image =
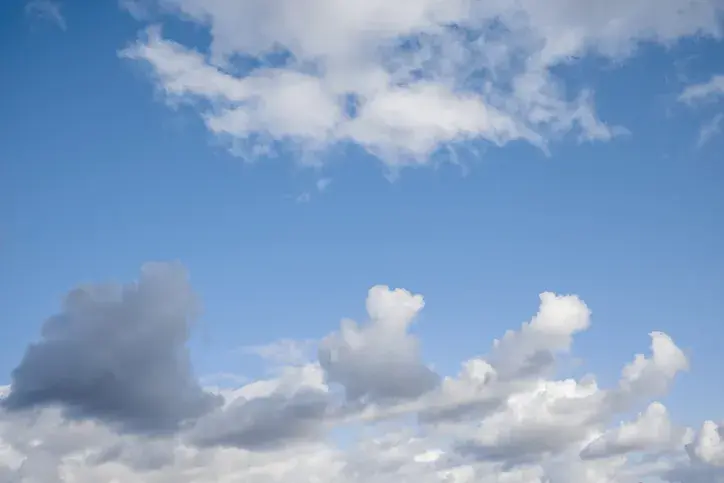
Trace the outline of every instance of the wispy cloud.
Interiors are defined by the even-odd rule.
[[[319,192],[323,192],[328,188],[332,181],[332,179],[330,178],[322,178],[317,181],[316,186],[316,187]]]
[[[723,96],[724,96],[724,75],[715,75],[710,80],[703,83],[688,85],[679,96],[679,101],[691,104],[697,102],[701,102],[714,101]]]
[[[713,117],[710,121],[706,123],[700,128],[699,137],[697,143],[697,147],[702,147],[706,144],[712,139],[716,136],[720,134],[722,130],[722,125],[724,121],[724,114],[720,113]]]
[[[326,191],[329,187],[332,182],[332,178],[321,178],[316,181],[315,186],[316,193],[322,193]],[[299,203],[306,203],[311,201],[312,197],[312,191],[305,191],[296,197],[296,201]]]
[[[66,21],[61,11],[61,7],[59,3],[52,0],[30,0],[25,7],[26,14],[33,18],[39,18],[53,23],[61,29],[66,30],[67,26]]]
[[[708,81],[686,86],[679,96],[679,101],[686,104],[692,108],[701,105],[714,105],[718,102],[724,99],[724,75],[714,75]],[[715,137],[721,133],[724,120],[724,115],[720,112],[700,127],[697,143],[697,147],[701,148]]]
[[[120,9],[126,12],[130,15],[137,20],[141,21],[146,20],[150,17],[150,5],[148,1],[138,0],[118,0],[118,2]]]

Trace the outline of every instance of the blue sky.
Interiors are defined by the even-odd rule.
[[[170,80],[146,54],[124,50],[140,44],[153,47],[153,34],[143,33],[147,25],[163,25],[160,42],[173,41],[191,51],[209,52],[209,26],[155,11],[137,19],[112,2],[59,2],[63,24],[16,1],[3,3],[0,24],[3,88],[0,94],[0,307],[0,384],[8,384],[29,343],[37,339],[43,321],[60,310],[64,294],[79,284],[134,281],[145,261],[179,260],[187,269],[203,304],[203,312],[189,343],[196,374],[234,373],[253,378],[265,375],[263,364],[240,349],[281,339],[318,339],[337,329],[341,317],[365,320],[364,295],[376,283],[424,294],[426,307],[412,330],[421,342],[423,359],[443,374],[456,374],[460,361],[488,352],[491,341],[534,315],[540,292],[576,294],[592,309],[591,329],[577,336],[572,355],[585,361],[582,367],[563,364],[563,372],[595,372],[601,385],[615,384],[623,364],[648,347],[650,330],[667,332],[690,359],[691,370],[663,400],[682,424],[698,424],[702,418],[722,419],[720,378],[724,276],[724,133],[701,134],[724,111],[715,91],[702,103],[682,103],[681,93],[724,72],[724,45],[716,35],[674,34],[664,42],[634,39],[632,53],[609,55],[584,51],[573,62],[550,62],[550,72],[573,100],[577,91],[590,90],[599,122],[627,129],[586,141],[583,126],[540,127],[549,153],[524,138],[494,141],[485,134],[432,141],[435,149],[452,144],[459,165],[419,144],[409,149],[396,141],[362,141],[376,135],[373,127],[344,141],[312,136],[313,155],[305,142],[272,143],[273,157],[229,151],[230,142],[245,143],[249,132],[217,136],[199,114],[212,99],[184,86],[169,105]],[[248,120],[251,139],[265,132],[274,141],[274,127],[256,127],[261,115]],[[399,168],[404,157],[416,157],[420,166]],[[316,115],[325,108],[301,103]],[[299,112],[304,126],[316,123]],[[321,164],[305,167],[310,156]],[[421,140],[433,133],[420,128]]]

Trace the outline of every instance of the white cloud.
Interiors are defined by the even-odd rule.
[[[600,387],[594,377],[556,379],[551,368],[559,354],[572,351],[575,335],[591,326],[591,310],[574,295],[541,294],[539,311],[528,322],[494,342],[489,353],[462,362],[459,375],[439,377],[421,361],[418,339],[409,328],[424,306],[423,296],[378,285],[369,290],[367,301],[368,323],[342,322],[340,329],[321,340],[318,363],[304,358],[306,343],[284,341],[251,351],[272,360],[275,376],[224,389],[206,387],[209,397],[223,400],[170,431],[155,431],[164,405],[173,409],[184,405],[183,398],[199,399],[197,385],[150,398],[148,412],[139,412],[146,394],[140,389],[180,370],[190,375],[189,363],[169,360],[169,353],[183,354],[183,315],[193,297],[179,265],[150,264],[143,270],[140,283],[127,285],[123,291],[105,285],[72,291],[63,315],[48,320],[42,345],[31,345],[20,369],[14,373],[13,385],[0,391],[13,404],[0,406],[0,481],[28,483],[67,482],[170,483],[174,482],[329,483],[344,481],[355,483],[630,483],[664,481],[687,483],[718,482],[724,475],[724,432],[716,422],[706,421],[698,431],[678,426],[663,404],[647,400],[663,395],[690,363],[668,334],[651,332],[651,354],[639,355],[623,367],[621,379],[613,388]],[[105,333],[114,325],[114,340],[134,341],[135,372],[124,369],[126,359],[122,351],[104,350],[104,368],[118,367],[119,378],[103,380],[99,388],[120,395],[123,388],[133,391],[133,399],[116,398],[111,409],[95,410],[103,399],[91,390],[99,377],[73,362],[101,356],[95,344],[86,343],[98,329]],[[79,371],[43,401],[29,384],[45,372],[27,361],[53,351],[56,365]],[[648,404],[634,421],[622,420],[621,416]],[[115,424],[133,415],[134,426]],[[21,399],[34,407],[18,411]],[[545,364],[541,371],[532,366],[538,360]],[[74,351],[57,350],[65,345],[75,347]],[[139,330],[143,320],[149,331]],[[123,313],[111,320],[109,313]]]
[[[715,75],[709,80],[703,83],[688,85],[682,92],[679,97],[679,101],[687,104],[690,106],[715,103],[724,97],[724,75]],[[724,114],[718,113],[700,127],[697,146],[701,148],[710,141],[721,133],[721,126],[724,119]]]
[[[647,451],[666,450],[679,448],[688,443],[691,436],[690,432],[684,429],[674,427],[670,420],[667,409],[661,403],[655,402],[650,404],[647,408],[634,422],[622,424],[618,427],[608,431],[596,439],[583,449],[582,455],[586,458],[598,458],[638,451]]]
[[[352,142],[379,157],[391,168],[428,163],[433,153],[470,141],[503,145],[520,139],[546,150],[549,143],[572,131],[580,141],[608,140],[626,130],[597,117],[591,91],[571,92],[553,69],[590,54],[616,60],[633,55],[642,41],[668,45],[694,35],[722,36],[717,17],[724,10],[719,0],[615,0],[610,2],[557,0],[543,4],[537,1],[405,0],[394,2],[383,0],[242,0],[158,0],[159,7],[209,29],[212,38],[208,49],[184,46],[164,37],[156,26],[120,55],[149,63],[159,87],[175,101],[196,102],[209,130],[227,139],[237,155],[254,156],[255,146],[280,141],[291,143],[307,152],[316,152],[339,142]],[[240,58],[253,58],[260,62],[250,71],[240,75]]]
[[[705,421],[697,435],[694,441],[690,446],[690,452],[695,458],[703,462],[718,467],[724,467],[724,428],[712,421]]]
[[[66,30],[67,26],[66,21],[61,11],[61,7],[59,3],[52,0],[29,0],[25,6],[25,11],[28,15],[50,21],[62,30]]]
[[[690,103],[712,101],[724,96],[724,75],[716,75],[706,82],[698,84],[694,84],[686,87],[679,97],[679,100],[683,102]]]

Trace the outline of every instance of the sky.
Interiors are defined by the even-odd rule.
[[[0,7],[0,483],[114,482],[388,483],[697,483],[724,482],[724,386],[720,384],[724,320],[724,4],[719,0],[522,0],[515,2],[471,0],[110,0],[9,0]]]

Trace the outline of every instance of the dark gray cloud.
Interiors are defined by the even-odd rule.
[[[1,403],[7,410],[15,411],[44,406],[58,405],[63,407],[67,416],[74,419],[96,419],[113,424],[126,431],[141,432],[173,431],[184,421],[196,418],[212,409],[220,400],[201,389],[193,373],[186,344],[197,306],[185,269],[177,263],[149,263],[142,268],[140,279],[136,283],[125,285],[96,285],[77,288],[68,294],[62,311],[45,322],[40,340],[30,345],[18,367],[12,373],[11,392]]]
[[[273,449],[290,442],[311,439],[321,435],[329,403],[328,395],[324,392],[313,389],[303,389],[291,395],[276,394],[250,399],[242,398],[231,403],[228,407],[209,414],[198,421],[190,436],[191,441],[200,446],[227,446],[255,450],[264,450]]]

